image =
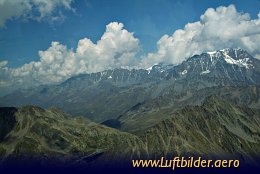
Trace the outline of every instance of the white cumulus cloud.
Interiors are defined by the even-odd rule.
[[[61,13],[56,13],[57,8],[61,7],[67,10],[74,10],[71,6],[73,0],[0,0],[0,27],[4,27],[7,20],[15,19],[20,18],[27,20],[35,20],[40,21],[44,19],[54,21],[58,19],[62,19],[63,17]]]
[[[52,42],[50,47],[44,51],[39,51],[40,60],[31,62],[15,69],[5,67],[8,62],[4,61],[0,62],[0,68],[1,74],[5,74],[5,78],[1,81],[0,85],[9,82],[10,86],[15,84],[17,86],[28,87],[43,84],[48,84],[60,82],[72,76],[83,73],[88,73],[102,71],[107,69],[118,68],[125,66],[132,66],[137,65],[136,54],[139,50],[139,40],[133,36],[133,33],[129,32],[122,27],[124,27],[122,23],[112,22],[106,26],[106,30],[100,40],[95,44],[90,39],[86,38],[79,40],[76,50],[69,49],[64,45],[63,45],[58,42]]]
[[[148,67],[156,63],[161,62],[177,64],[180,63],[187,58],[195,54],[199,54],[203,52],[217,50],[229,47],[238,47],[246,50],[250,52],[254,57],[260,58],[260,12],[257,19],[252,19],[248,13],[241,13],[237,11],[234,5],[231,5],[227,7],[222,6],[215,9],[211,8],[207,9],[205,13],[200,17],[200,21],[186,24],[184,29],[180,29],[175,31],[171,36],[167,35],[162,36],[160,40],[157,42],[157,46],[158,50],[156,53],[150,53],[145,56],[140,64],[145,67]]]

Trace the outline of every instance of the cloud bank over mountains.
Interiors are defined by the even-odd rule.
[[[244,49],[248,51],[257,58],[260,58],[260,12],[257,19],[251,19],[249,13],[241,13],[237,11],[234,5],[229,5],[231,6],[225,7],[221,6],[216,9],[211,8],[207,9],[205,13],[200,17],[200,21],[186,24],[184,29],[176,30],[171,36],[165,35],[157,42],[157,46],[158,50],[156,53],[149,53],[142,61],[143,65],[150,65],[154,63],[163,61],[164,62],[176,64],[181,63],[184,59],[189,57],[195,54],[199,54],[203,52],[212,51],[230,47],[238,47]]]
[[[20,87],[29,87],[42,84],[48,84],[57,83],[77,74],[96,72],[108,69],[124,67],[135,68],[146,68],[160,62],[178,64],[190,56],[204,52],[217,50],[229,47],[240,48],[248,50],[255,58],[260,58],[260,12],[256,19],[251,19],[250,15],[246,13],[241,13],[237,11],[234,5],[226,7],[221,6],[216,9],[210,8],[200,17],[200,21],[186,24],[184,28],[177,30],[171,35],[164,35],[157,43],[157,51],[153,53],[148,53],[145,55],[137,56],[141,49],[141,45],[138,38],[136,38],[132,32],[127,31],[122,23],[114,22],[108,24],[105,31],[100,40],[94,43],[88,38],[84,38],[78,41],[78,45],[75,50],[68,48],[64,45],[58,42],[52,42],[50,47],[44,51],[39,51],[39,61],[33,61],[18,68],[12,69],[7,66],[7,61],[0,62],[0,89],[13,86]],[[68,0],[62,5],[69,9],[71,1]],[[52,13],[44,10],[39,10],[41,14],[50,14]],[[0,19],[0,24],[4,25],[4,18]],[[45,2],[44,0],[34,1],[37,2]],[[56,4],[62,1],[55,0]],[[0,0],[0,4],[4,2]]]

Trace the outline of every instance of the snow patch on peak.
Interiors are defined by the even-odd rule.
[[[154,70],[157,72],[163,73],[164,72],[171,69],[177,65],[172,64],[158,63],[157,63],[152,66],[146,69],[146,72],[147,70],[149,75],[151,71]]]
[[[212,71],[208,70],[205,70],[207,71],[203,71],[200,73],[201,75],[210,73]]]
[[[240,67],[246,67],[247,69],[252,66],[254,65],[250,64],[250,60],[249,58],[245,58],[236,60],[231,57],[225,52],[224,51],[225,60],[228,64],[232,64],[236,65]]]
[[[216,54],[216,51],[212,51],[214,52],[207,52],[207,54],[212,55],[212,54]]]
[[[238,50],[234,48],[227,48],[219,50],[219,51],[223,52],[227,52],[233,50]]]
[[[226,53],[230,53],[232,50],[235,54],[237,58],[237,53],[240,52],[245,52],[243,49],[239,48],[227,48],[217,51],[219,52]]]
[[[185,70],[180,73],[183,75],[187,74],[187,70]]]
[[[146,69],[148,72],[149,75],[151,71],[153,67],[153,66],[150,67]]]
[[[241,67],[246,67],[247,69],[252,66],[249,62],[249,58],[247,58],[236,60],[230,57],[228,57],[224,60],[228,63],[230,64],[234,64],[237,65]]]
[[[154,66],[158,65],[158,63],[156,63],[150,67],[146,69],[148,72],[149,75]]]

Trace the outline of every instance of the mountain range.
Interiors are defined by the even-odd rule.
[[[0,156],[7,158],[14,158],[30,154],[30,156],[38,155],[49,158],[53,155],[69,161],[76,161],[83,158],[88,160],[92,154],[100,154],[100,159],[120,159],[116,154],[120,154],[125,157],[155,157],[166,156],[170,154],[185,155],[191,154],[209,156],[233,155],[244,160],[255,161],[259,159],[260,145],[260,103],[259,99],[260,87],[260,60],[254,58],[244,50],[231,48],[195,55],[176,65],[169,65],[160,63],[147,69],[117,69],[75,76],[57,85],[41,86],[31,89],[20,89],[0,98],[0,123],[1,127],[0,138]]]
[[[250,87],[256,93],[247,97],[248,93],[244,94],[238,91],[238,94],[241,100],[247,99],[253,106],[256,101],[255,107],[257,107],[257,100],[260,82],[260,61],[254,58],[245,51],[241,49],[226,49],[218,51],[205,53],[191,57],[179,65],[172,65],[158,64],[146,70],[142,69],[134,69],[130,70],[124,69],[118,69],[89,74],[84,74],[73,77],[58,85],[48,86],[41,86],[33,89],[23,90],[18,90],[1,98],[0,102],[0,106],[11,106],[34,105],[40,106],[46,108],[54,106],[59,108],[73,115],[82,115],[96,122],[101,123],[110,119],[115,119],[137,105],[160,100],[160,98],[172,98],[174,104],[177,110],[190,102],[181,102],[196,95],[198,90],[203,92],[203,89],[211,90],[213,94],[218,91],[224,91],[216,88],[236,87],[241,89]],[[198,104],[203,98],[197,96],[197,100],[192,102]],[[245,104],[245,100],[240,102]],[[234,90],[228,90],[230,93]]]

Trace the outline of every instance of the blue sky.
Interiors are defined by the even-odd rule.
[[[97,72],[117,68],[141,68],[145,69],[159,63],[172,64],[178,64],[195,54],[229,48],[240,48],[245,50],[255,58],[260,59],[260,0],[224,0],[128,0],[17,0],[13,1],[7,0],[0,0],[0,95],[8,93],[18,88],[29,88],[41,85],[48,85],[60,83],[69,78],[80,74]]]
[[[260,8],[260,0],[254,0],[247,1],[241,0],[227,0],[223,1],[217,0],[203,0],[199,1],[193,0],[130,0],[76,0],[70,4],[74,10],[67,10],[62,7],[57,7],[54,14],[62,13],[64,20],[49,23],[48,19],[39,21],[21,18],[14,18],[6,21],[5,26],[0,29],[0,60],[8,60],[8,67],[19,67],[26,63],[39,60],[38,50],[47,50],[53,41],[57,41],[65,45],[69,48],[76,48],[79,40],[85,37],[89,38],[95,43],[102,36],[105,31],[106,25],[114,21],[123,23],[125,28],[130,32],[134,32],[134,36],[140,40],[141,50],[141,54],[156,51],[156,42],[165,34],[171,35],[177,29],[182,29],[187,23],[192,22],[199,21],[202,14],[210,7],[215,8],[219,6],[227,6],[231,4],[235,4],[237,11],[249,13],[252,18],[256,18]]]

